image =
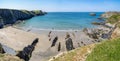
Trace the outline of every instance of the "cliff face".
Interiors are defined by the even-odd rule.
[[[38,16],[46,14],[40,10],[33,11],[21,10],[7,9],[0,9],[0,28],[4,27],[2,26],[8,24],[14,24],[16,21],[20,20],[24,20],[32,18],[32,17],[37,16]]]

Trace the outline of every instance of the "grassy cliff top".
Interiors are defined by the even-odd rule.
[[[120,37],[119,39],[115,39],[106,41],[101,43],[101,44],[96,45],[96,46],[92,52],[87,58],[86,61],[119,61],[120,59]]]
[[[58,57],[53,60],[54,61],[119,61],[120,60],[119,56],[120,58],[120,38],[116,39],[115,39],[104,41],[98,44],[90,45],[82,47],[79,48],[69,52]]]
[[[114,24],[120,22],[120,15],[113,15],[107,19],[107,23]]]

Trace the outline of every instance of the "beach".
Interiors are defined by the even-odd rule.
[[[13,48],[16,51],[20,51],[25,47],[29,45],[33,42],[34,39],[39,38],[39,41],[36,46],[34,52],[33,50],[32,56],[30,60],[31,61],[44,61],[49,59],[58,54],[62,52],[65,52],[66,51],[66,47],[65,42],[66,42],[65,37],[66,39],[66,34],[70,34],[71,40],[72,38],[74,48],[76,48],[87,45],[94,43],[95,43],[95,41],[84,33],[85,32],[79,31],[54,31],[42,30],[36,33],[32,31],[26,32],[28,31],[24,31],[20,29],[18,29],[14,27],[10,26],[11,27],[5,27],[7,28],[0,29],[0,42],[5,45],[11,47],[9,48]],[[52,42],[53,40],[57,35],[58,39],[55,45],[56,46],[51,47]],[[61,44],[61,48],[60,51],[58,51],[58,47],[59,43]]]

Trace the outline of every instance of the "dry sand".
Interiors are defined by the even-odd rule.
[[[31,44],[35,38],[39,38],[39,42],[35,48],[35,49],[30,60],[31,61],[46,61],[52,57],[62,52],[66,51],[66,47],[65,42],[66,33],[69,33],[70,34],[73,41],[73,44],[75,48],[89,44],[90,44],[94,43],[92,42],[93,40],[87,36],[84,32],[80,31],[74,32],[76,31],[52,31],[51,34],[49,30],[42,30],[38,32],[32,33],[33,31],[28,32],[21,30],[11,27],[6,27],[8,28],[0,29],[0,43],[4,44],[12,48],[17,51],[20,51],[21,50],[26,46]],[[52,41],[56,36],[58,36],[58,40],[55,46],[53,47],[51,47]],[[61,51],[59,52],[57,51],[59,43],[60,41],[61,43]],[[81,40],[83,43],[85,44],[81,44]],[[47,35],[50,33],[50,36]],[[51,39],[51,41],[48,40]]]

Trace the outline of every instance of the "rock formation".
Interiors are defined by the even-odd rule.
[[[72,39],[71,39],[69,34],[67,34],[66,37],[66,42],[65,43],[67,51],[73,50],[74,48]]]
[[[55,46],[58,39],[57,35],[52,42],[51,47]]]
[[[35,16],[44,15],[45,13],[40,10],[32,11],[22,10],[8,9],[0,9],[0,28],[1,28],[5,25],[10,24],[14,24],[15,23],[19,20],[24,20],[29,19]]]
[[[61,49],[61,43],[59,41],[58,50],[59,52]]]
[[[91,16],[96,16],[96,13],[90,13]]]
[[[21,57],[19,58],[26,60],[24,61],[29,61],[30,57],[31,59],[32,53],[33,52],[35,47],[38,42],[38,38],[36,38],[31,45],[29,45],[22,50],[24,51],[20,51],[16,56]]]

